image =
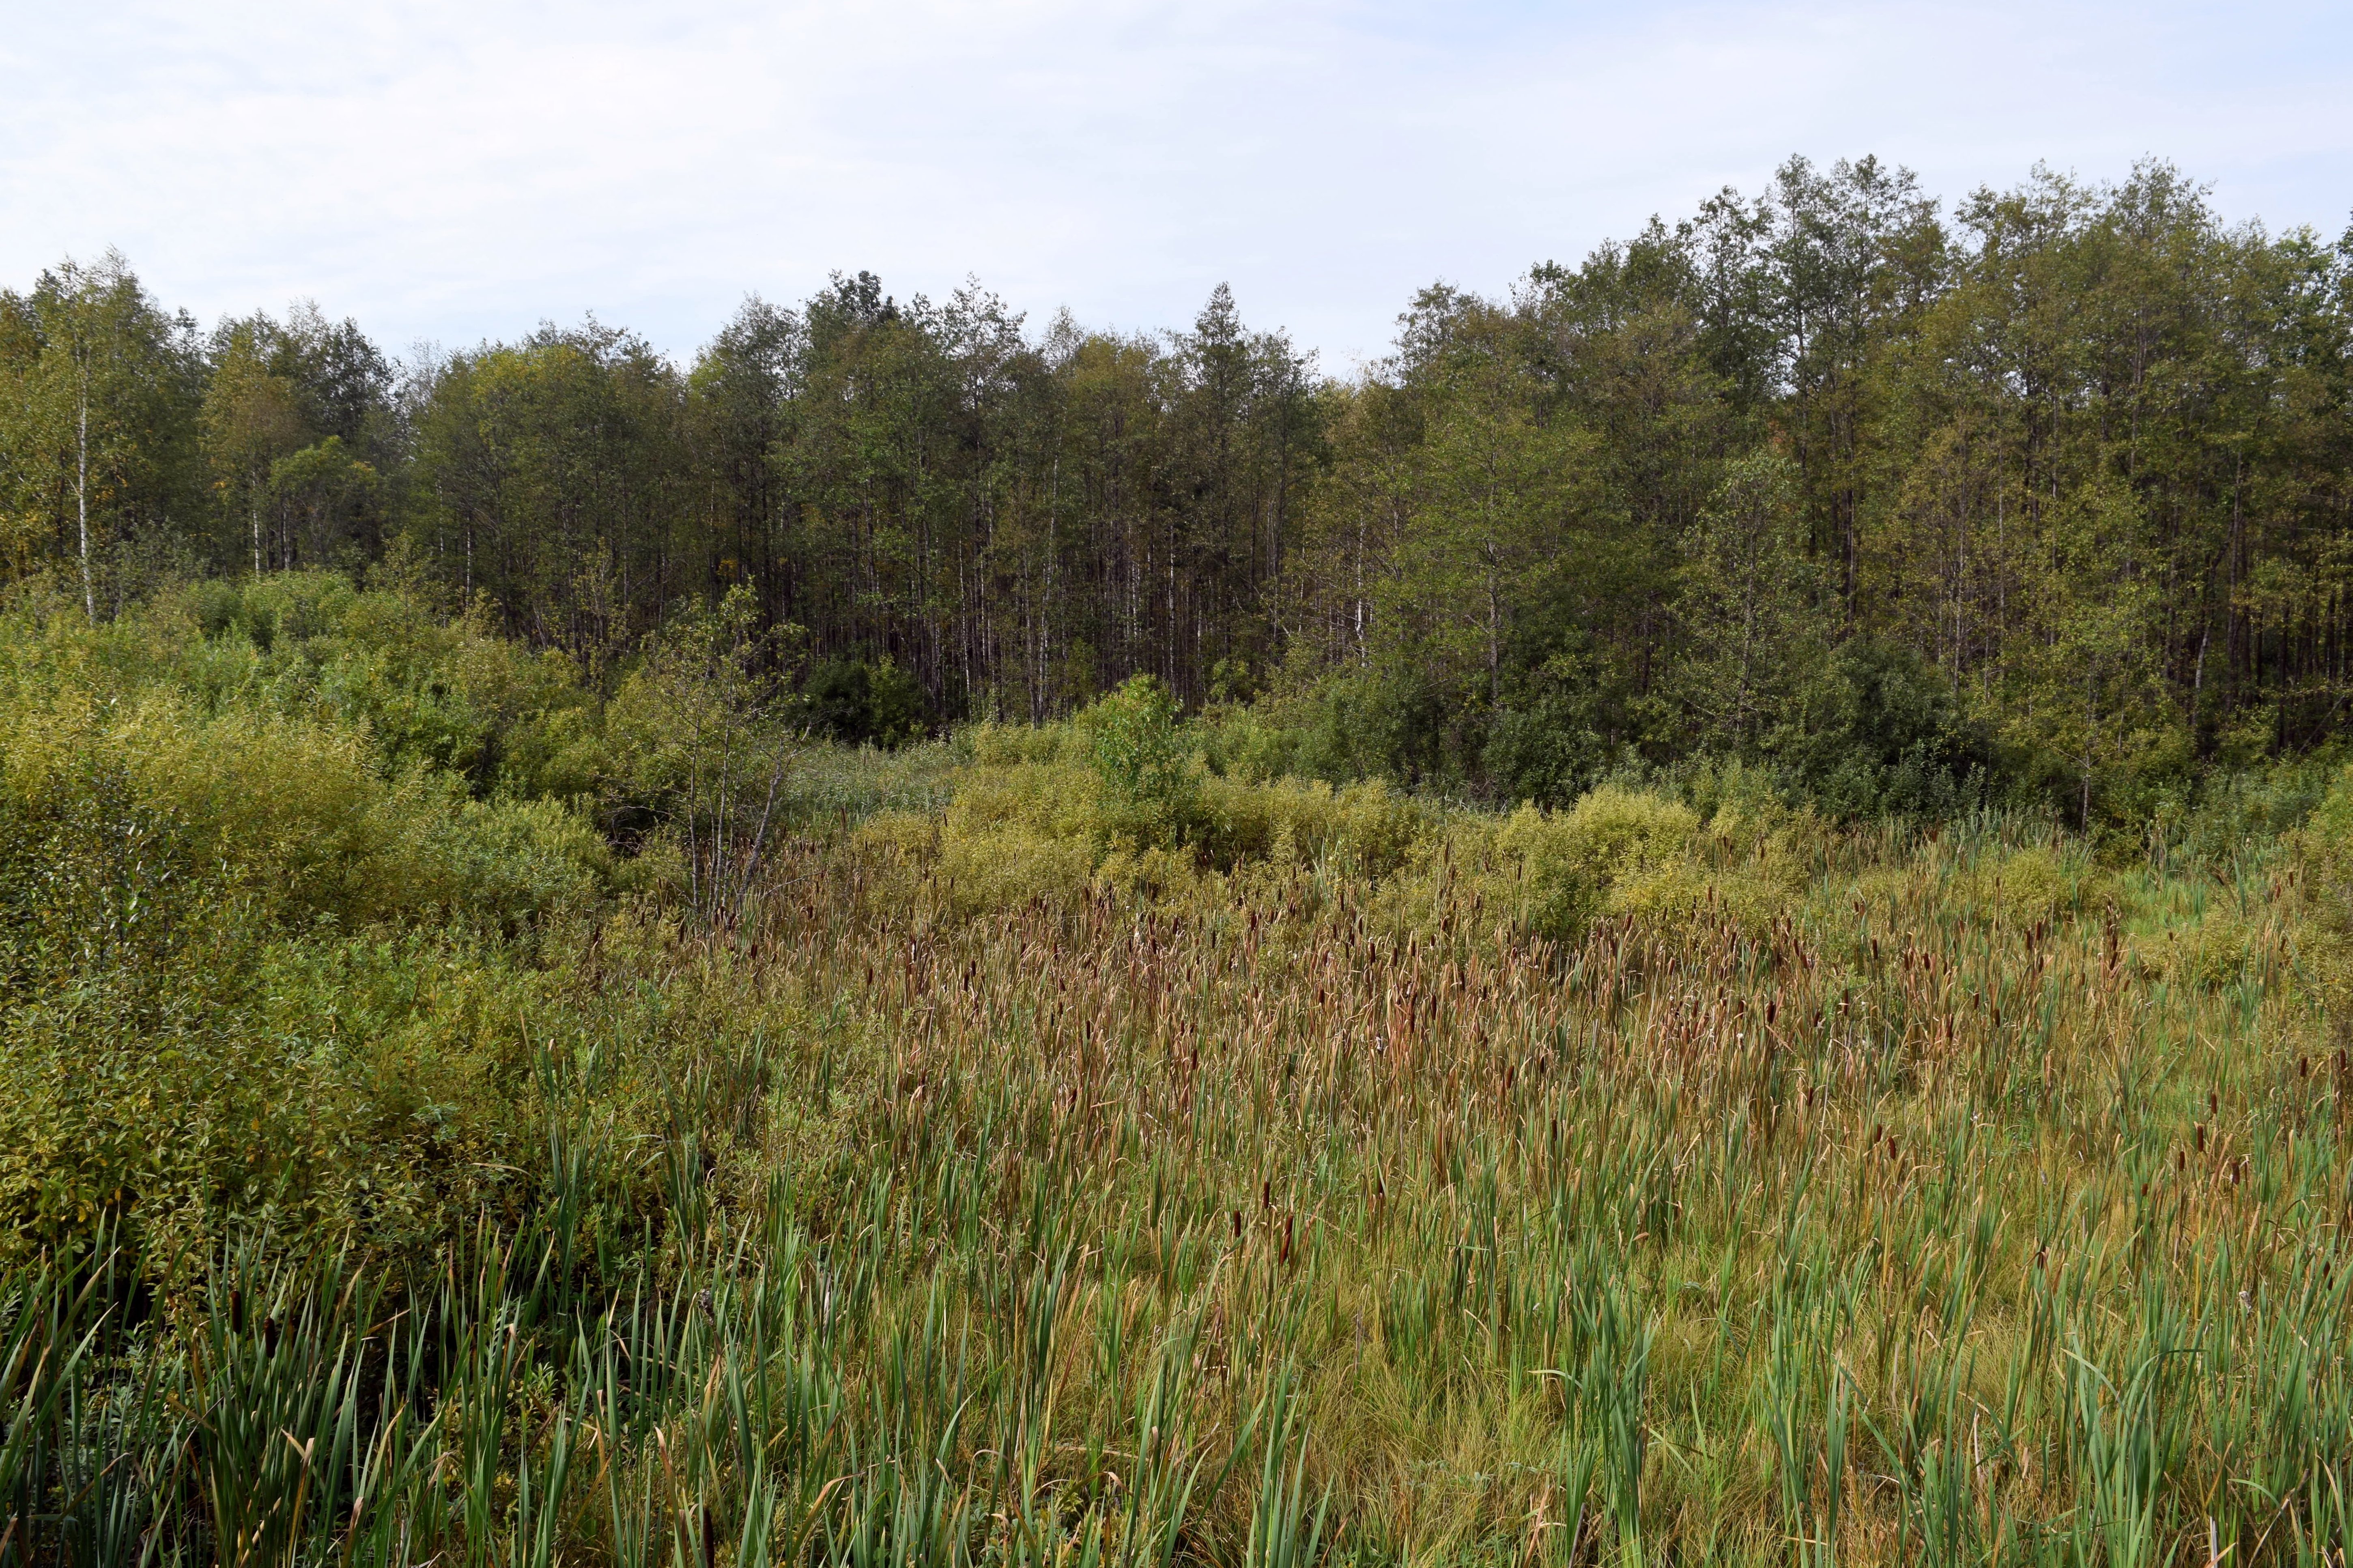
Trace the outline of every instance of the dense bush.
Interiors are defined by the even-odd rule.
[[[533,1041],[605,1011],[578,984],[577,944],[587,935],[610,952],[617,917],[661,864],[618,856],[598,824],[673,810],[661,746],[630,715],[661,705],[639,689],[666,667],[657,652],[608,704],[559,657],[533,653],[404,593],[291,574],[241,585],[202,584],[93,628],[77,609],[29,599],[0,617],[0,1250],[79,1245],[112,1216],[157,1268],[248,1224],[349,1237],[370,1247],[429,1247],[478,1210],[528,1203],[533,1184],[513,1177],[540,1140]],[[624,1026],[621,1038],[646,1045],[661,1032]]]
[[[877,661],[838,659],[825,661],[810,671],[797,697],[797,718],[811,732],[843,743],[894,746],[920,737],[929,727],[928,709],[922,689],[906,672],[887,657]]]

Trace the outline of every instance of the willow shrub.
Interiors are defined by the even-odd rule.
[[[376,721],[433,702],[477,701],[470,728],[490,734],[497,715],[476,699],[462,699],[468,664],[535,666],[414,607],[328,580],[150,605],[107,626],[28,606],[0,621],[0,1250],[74,1246],[111,1215],[157,1258],[241,1217],[413,1238],[480,1203],[486,1176],[512,1156],[530,1072],[523,1019],[545,1009],[552,988],[541,949],[623,889],[623,869],[593,823],[561,798],[479,791],[464,769],[438,763]],[[386,625],[418,633],[405,654]]]
[[[857,831],[858,841],[892,875],[939,884],[948,909],[967,916],[1037,904],[1067,907],[1101,893],[1207,911],[1303,870],[1366,886],[1394,920],[1428,926],[1466,894],[1491,931],[1568,941],[1605,914],[1686,922],[1725,916],[1759,927],[1803,880],[1807,847],[1827,832],[1810,815],[1728,795],[1708,816],[1662,794],[1604,785],[1558,812],[1529,805],[1510,816],[1451,809],[1376,780],[1337,786],[1323,781],[1217,773],[1203,736],[1180,726],[1150,688],[1131,684],[1067,725],[1026,731],[987,727],[966,736],[971,761],[941,810],[880,812]]]

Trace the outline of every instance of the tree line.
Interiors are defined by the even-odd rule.
[[[1536,266],[1499,299],[1432,285],[1409,303],[1391,356],[1352,380],[1331,377],[1282,332],[1250,331],[1222,285],[1187,329],[1155,335],[1094,332],[1059,314],[1039,331],[978,286],[901,302],[870,274],[841,275],[797,309],[753,299],[684,366],[596,320],[401,364],[312,306],[200,326],[153,300],[121,258],[60,266],[0,300],[0,571],[48,581],[96,619],[169,574],[321,568],[405,574],[597,670],[681,609],[740,592],[826,728],[881,740],[975,717],[1042,721],[1145,673],[1188,705],[1247,712],[1269,766],[1333,776],[1379,774],[1492,798],[1565,801],[1612,772],[1741,761],[1845,811],[1935,810],[1995,795],[2037,799],[2081,821],[2133,819],[2200,774],[2330,744],[2346,707],[2353,544],[2353,229],[2341,240],[2221,222],[2198,184],[2160,163],[2101,185],[2047,172],[1944,208],[1898,168],[1795,159],[1757,196],[1727,191],[1581,261]]]

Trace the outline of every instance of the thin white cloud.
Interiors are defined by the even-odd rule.
[[[1379,350],[1411,289],[1438,276],[1493,290],[1535,259],[1567,258],[1731,182],[1754,188],[1786,154],[1878,155],[1915,167],[1933,192],[2015,182],[2037,158],[2102,178],[2154,152],[2213,182],[2226,215],[2338,227],[2353,195],[2353,29],[2327,6],[1781,4],[1605,6],[1061,3],[670,6],[434,3],[369,8],[246,5],[37,9],[17,0],[0,37],[0,279],[21,283],[58,256],[120,246],[163,297],[209,316],[311,295],[395,343],[511,333],[592,309],[683,353],[752,290],[793,300],[837,268],[873,268],[895,291],[944,293],[973,272],[1018,307],[1133,329],[1183,323],[1216,280],[1231,279],[1252,322],[1286,325],[1335,365]]]

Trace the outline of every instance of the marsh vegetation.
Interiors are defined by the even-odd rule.
[[[2323,760],[2218,773],[2137,840],[2086,837],[2048,812],[1841,820],[1736,764],[1602,784],[1559,809],[1493,810],[1382,783],[1301,781],[1251,710],[1187,715],[1145,680],[1046,727],[977,726],[888,752],[810,739],[805,693],[765,671],[757,618],[726,604],[682,618],[601,676],[412,584],[297,574],[178,585],[94,624],[77,596],[24,590],[0,624],[0,1559],[11,1563],[2337,1563],[2353,1537],[2353,1373],[2348,1373],[2353,1082],[2339,1026],[2353,922],[2353,786]]]

